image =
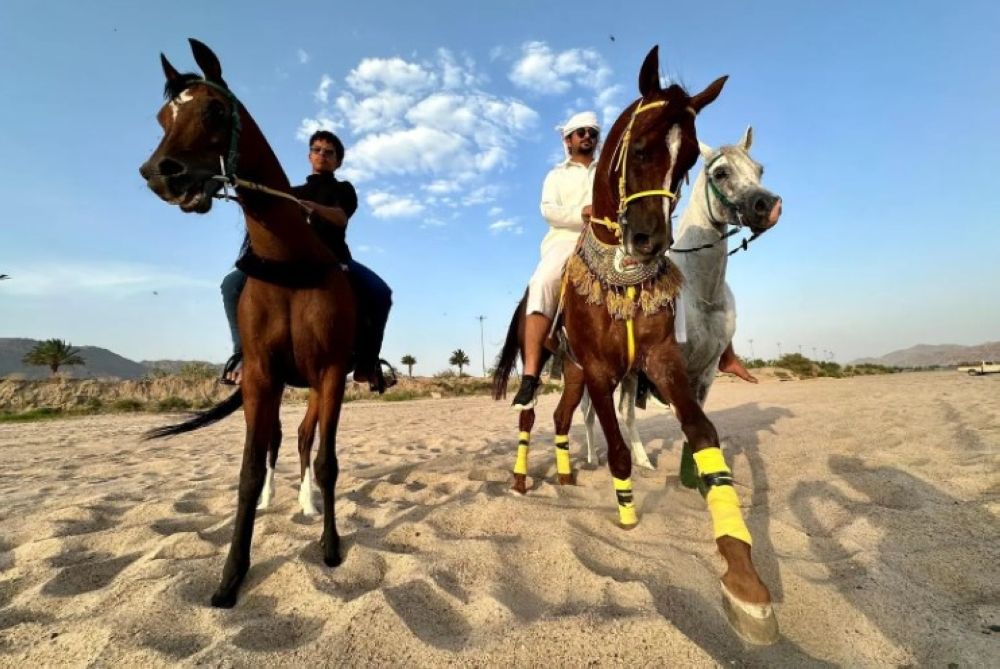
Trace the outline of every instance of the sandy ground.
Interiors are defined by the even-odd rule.
[[[295,430],[304,406],[287,407],[275,503],[257,519],[252,566],[237,608],[225,612],[208,607],[230,539],[243,431],[241,415],[192,435],[154,443],[138,442],[140,432],[170,419],[161,415],[119,415],[0,426],[0,666],[350,666],[369,665],[664,666],[996,666],[1000,651],[1000,376],[972,378],[954,373],[926,373],[839,380],[716,384],[708,408],[735,473],[755,542],[755,561],[776,602],[783,640],[768,649],[745,646],[730,631],[719,603],[720,562],[701,497],[677,485],[680,428],[665,410],[640,411],[639,426],[659,471],[634,473],[640,524],[633,532],[617,530],[614,497],[607,467],[580,470],[578,487],[555,487],[550,422],[555,396],[542,397],[530,468],[532,489],[525,498],[506,491],[516,432],[514,413],[486,398],[351,403],[345,408],[339,440],[341,470],[336,509],[346,560],[334,571],[322,565],[318,543],[322,523],[298,512]],[[574,465],[580,465],[583,434],[578,420],[572,431]]]

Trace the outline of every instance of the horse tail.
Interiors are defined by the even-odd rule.
[[[526,307],[527,291],[517,306],[513,314],[505,342],[499,357],[493,379],[493,397],[496,401],[505,397],[509,377],[514,368],[520,349],[520,340],[519,335],[521,315]]]
[[[178,424],[152,429],[143,434],[143,440],[149,440],[172,436],[196,430],[215,423],[233,413],[243,405],[242,389],[238,389],[232,395],[218,404],[204,411],[197,412],[188,420]]]

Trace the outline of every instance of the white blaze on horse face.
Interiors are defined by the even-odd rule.
[[[673,173],[676,166],[682,139],[682,133],[680,125],[676,124],[667,132],[666,142],[669,158],[669,162],[662,188],[669,191],[673,182]],[[678,200],[664,197],[663,202],[664,215],[669,224],[673,204]]]
[[[170,101],[170,106],[172,113],[172,120],[176,121],[181,106],[193,100],[194,98],[188,90],[186,90],[181,92],[181,94]]]

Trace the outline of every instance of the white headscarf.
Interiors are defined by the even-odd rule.
[[[600,132],[601,128],[596,113],[592,111],[584,111],[573,115],[561,126],[555,128],[560,132],[563,139],[578,129],[583,128],[594,128]],[[564,142],[564,153],[568,158],[569,152]]]
[[[596,113],[590,111],[586,111],[575,114],[562,125],[563,126],[556,128],[560,130],[562,137],[565,137],[580,128],[594,128],[600,131],[600,125],[598,121]]]

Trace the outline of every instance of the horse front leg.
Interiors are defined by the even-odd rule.
[[[584,383],[582,371],[573,364],[569,364],[564,369],[564,389],[554,413],[555,435],[554,439],[557,470],[557,480],[560,485],[575,485],[575,478],[571,465],[569,450],[569,438],[568,434],[572,423],[573,414],[580,403],[584,393]]]
[[[698,474],[712,520],[717,546],[727,565],[727,569],[721,580],[724,607],[730,622],[739,635],[749,643],[770,644],[778,640],[778,627],[771,603],[770,593],[758,575],[751,558],[751,537],[742,516],[730,469],[724,459],[716,430],[692,394],[681,355],[678,347],[665,345],[655,349],[647,356],[646,373],[662,395],[669,398],[693,452]]]
[[[322,380],[319,394],[318,411],[320,445],[316,460],[316,473],[321,489],[324,508],[324,525],[322,538],[323,556],[324,563],[330,567],[337,567],[342,561],[340,550],[340,538],[336,528],[335,509],[335,487],[339,472],[339,467],[336,452],[336,437],[346,382],[345,370],[335,366],[327,370]]]
[[[638,521],[634,503],[631,476],[631,455],[619,428],[613,398],[614,384],[608,375],[591,372],[585,369],[587,391],[602,427],[608,447],[608,465],[612,475],[614,488],[617,499],[620,526],[625,529],[632,529]]]
[[[521,494],[526,494],[527,490],[526,480],[528,459],[530,448],[530,436],[535,420],[535,412],[533,408],[523,409],[519,414],[519,431],[517,453],[513,473],[513,484],[511,489]]]
[[[281,396],[281,387],[274,388],[261,372],[249,373],[245,365],[242,383],[247,430],[239,482],[238,503],[233,536],[219,587],[210,600],[214,607],[229,608],[235,605],[240,587],[249,568],[250,552],[257,502],[264,484],[267,455],[278,419]]]
[[[300,489],[298,495],[298,500],[304,516],[311,517],[318,515],[313,499],[313,483],[315,476],[310,459],[311,451],[318,424],[319,408],[319,394],[315,391],[310,392],[306,413],[298,429],[298,450],[300,462]]]

